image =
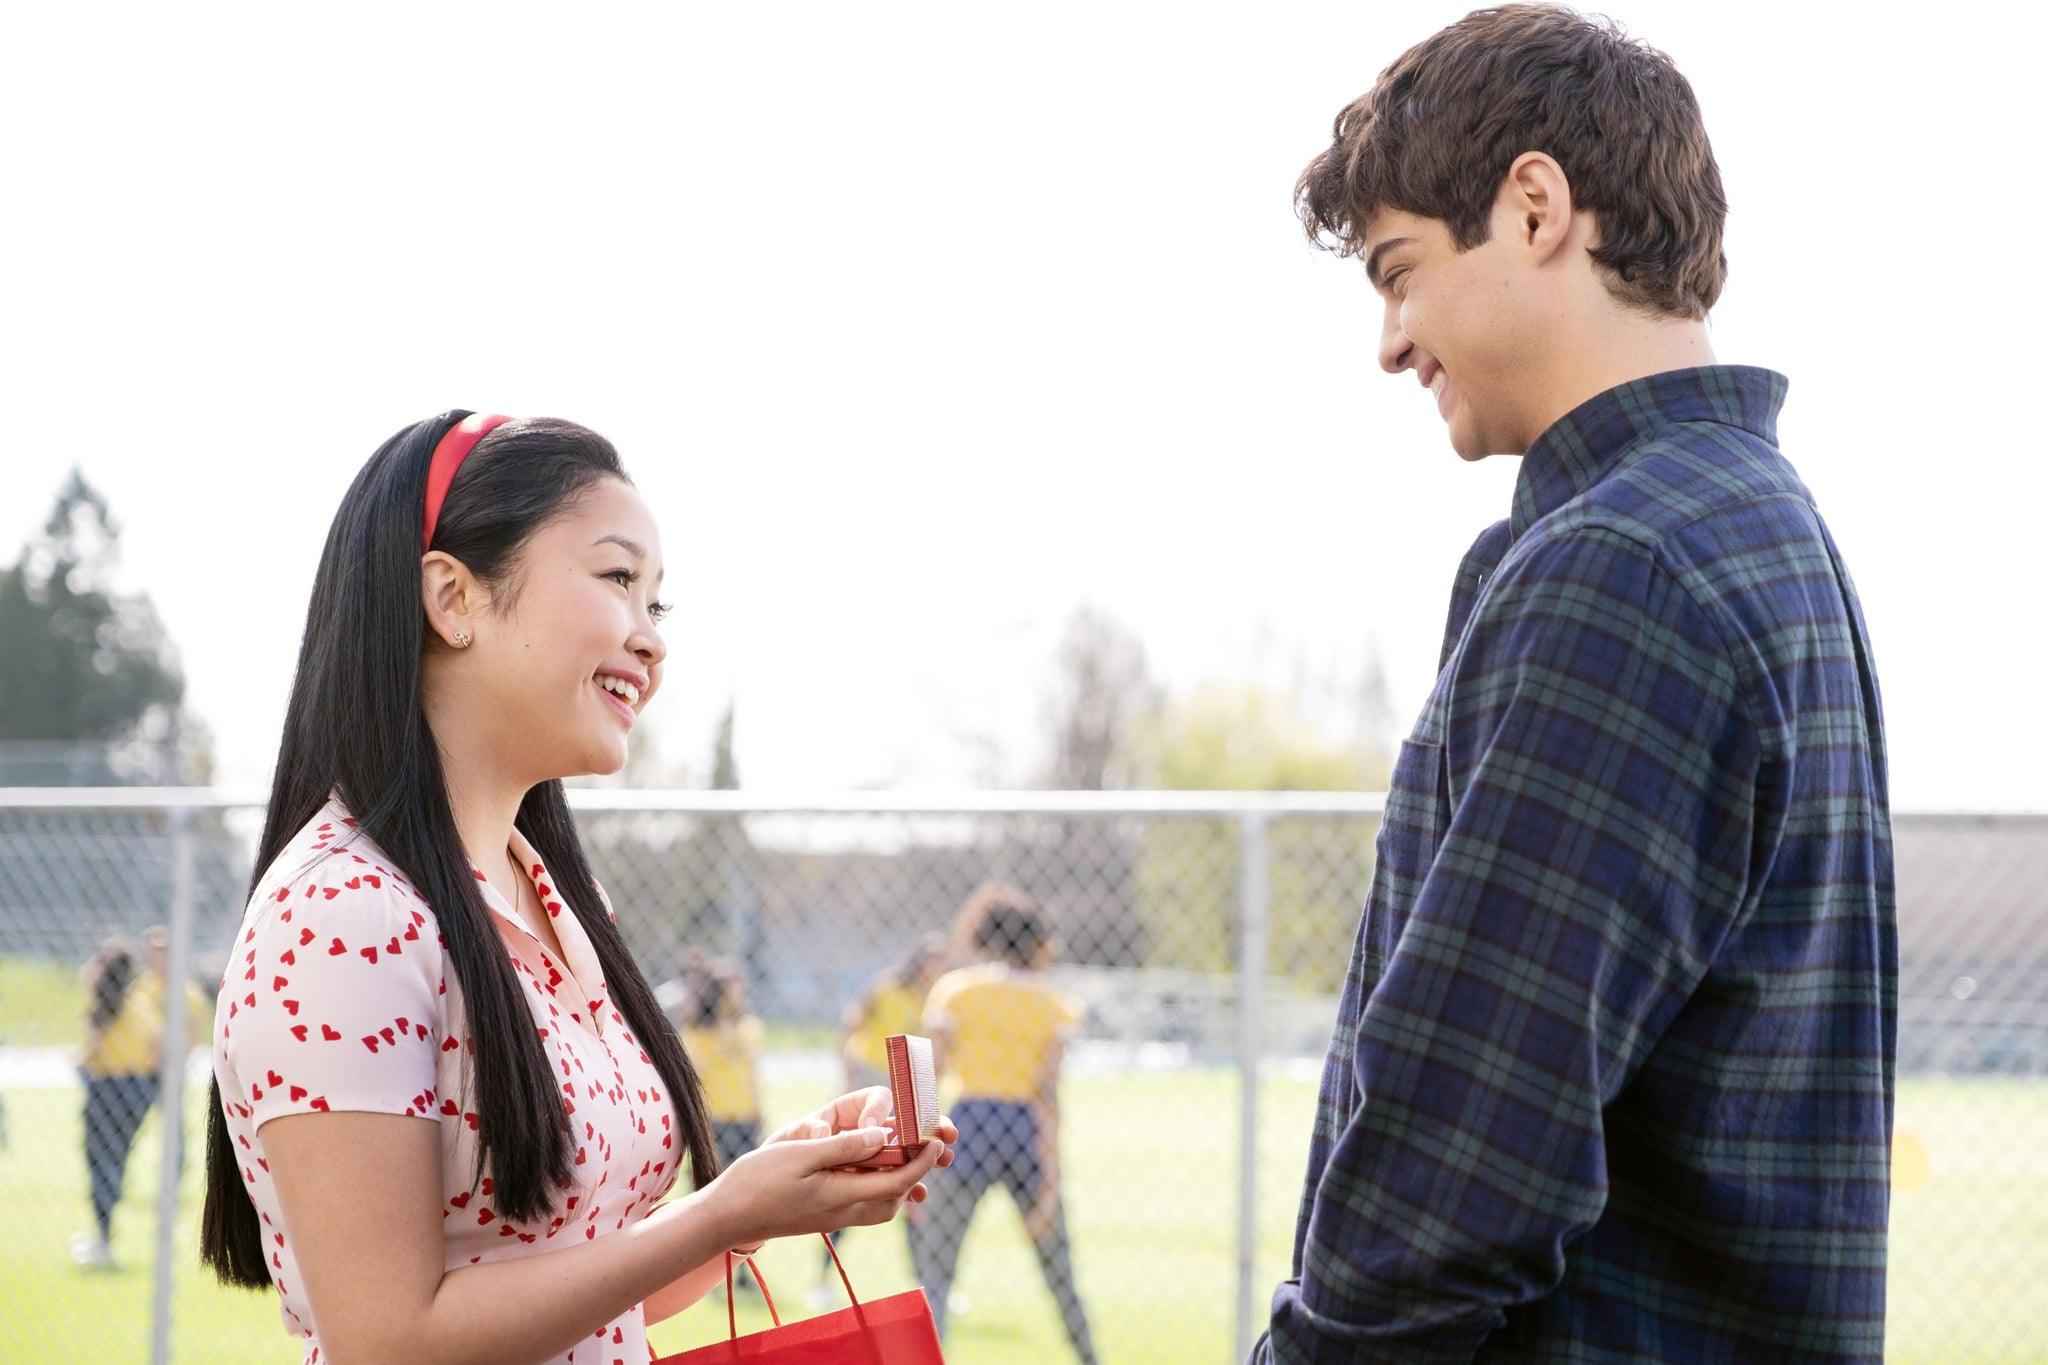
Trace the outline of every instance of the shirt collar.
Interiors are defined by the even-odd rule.
[[[1643,437],[1680,423],[1707,422],[1744,428],[1776,446],[1776,419],[1789,385],[1784,375],[1756,367],[1712,366],[1654,374],[1604,391],[1575,408],[1548,428],[1524,455],[1513,498],[1510,522],[1516,540],[1544,517],[1591,488],[1615,468],[1623,455]]]
[[[573,993],[563,1002],[570,1006],[572,1018],[583,1023],[587,1007],[590,1026],[602,1032],[601,1016],[607,1008],[608,988],[593,947],[575,914],[567,909],[547,868],[527,838],[515,826],[510,835],[510,850],[520,863],[520,875],[529,880],[554,929],[566,960],[559,965],[571,980]],[[486,904],[514,934],[514,945],[529,945],[545,967],[549,956],[515,910],[499,894],[479,867],[470,863]]]

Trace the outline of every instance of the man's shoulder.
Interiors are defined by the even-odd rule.
[[[1524,552],[1560,538],[1599,537],[1635,548],[1681,584],[1704,607],[1778,573],[1777,567],[1827,556],[1825,534],[1810,492],[1777,445],[1752,431],[1720,423],[1692,422],[1676,424],[1641,440],[1612,473],[1530,530]]]

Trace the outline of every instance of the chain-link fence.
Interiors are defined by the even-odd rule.
[[[1077,1338],[1107,1362],[1239,1359],[1287,1265],[1318,1066],[1371,864],[1379,801],[1371,795],[1008,794],[954,800],[873,795],[772,804],[746,794],[581,791],[574,794],[585,843],[638,959],[682,1027],[717,1030],[720,1011],[758,1019],[758,1117],[772,1127],[844,1088],[841,1018],[937,932],[959,956],[1028,956],[1038,939],[959,922],[974,888],[996,879],[1043,903],[1055,959],[1042,975],[1077,1014],[1058,1079],[1058,1156],[1018,1140],[1018,1161],[958,1185],[1010,1186],[1012,1194],[933,1209],[915,1234],[865,1229],[841,1239],[857,1287],[872,1295],[939,1283],[955,1365],[1072,1358]],[[278,1361],[294,1357],[268,1298],[215,1288],[195,1262],[199,1167],[174,1139],[201,1131],[206,1063],[137,1065],[211,1006],[162,981],[218,982],[238,922],[260,810],[203,792],[0,791],[0,1195],[0,1359]],[[1900,1060],[1888,1358],[1898,1361],[2042,1359],[2048,1314],[2048,817],[1900,816]],[[136,1018],[120,1046],[80,1059],[85,1021],[123,947]],[[941,986],[956,1072],[969,1088],[974,1021],[995,1009],[960,979]],[[821,1289],[818,1250],[778,1245],[763,1264],[785,1299]],[[724,1309],[706,1303],[653,1332],[664,1353],[724,1335]],[[980,1124],[1002,1148],[1002,1061]],[[1056,1168],[1060,1218],[1032,1207]]]

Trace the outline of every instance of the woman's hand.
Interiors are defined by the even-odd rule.
[[[897,1127],[892,1112],[892,1097],[888,1087],[872,1086],[848,1092],[813,1113],[783,1126],[764,1139],[762,1146],[790,1140],[812,1140],[858,1129],[886,1127],[895,1141]],[[958,1141],[957,1129],[942,1115],[932,1135],[946,1145],[937,1164],[944,1167],[953,1161],[952,1144]],[[910,1196],[911,1202],[921,1202],[924,1194],[920,1189]]]
[[[886,1086],[870,1086],[846,1093],[821,1108],[778,1129],[764,1140],[763,1146],[792,1139],[805,1140],[829,1137],[842,1132],[875,1127],[893,1127],[891,1094]]]
[[[952,1158],[944,1139],[927,1143],[905,1166],[872,1171],[848,1169],[872,1159],[893,1136],[889,1128],[873,1123],[813,1136],[822,1128],[858,1119],[863,1112],[857,1092],[785,1128],[756,1150],[737,1159],[699,1194],[721,1227],[731,1229],[730,1245],[747,1248],[771,1237],[824,1232],[889,1221],[906,1201],[919,1203],[927,1196],[921,1178]],[[947,1137],[958,1137],[950,1122],[940,1130]]]

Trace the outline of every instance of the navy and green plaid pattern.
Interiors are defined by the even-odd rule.
[[[1891,844],[1879,702],[1855,594],[1809,494],[1775,446],[1785,380],[1763,370],[1717,367],[1658,375],[1606,392],[1563,418],[1525,455],[1510,518],[1485,532],[1467,556],[1454,592],[1441,673],[1395,769],[1373,879],[1322,1081],[1295,1253],[1295,1278],[1280,1286],[1255,1361],[1878,1362],[1882,1357],[1896,975]]]

